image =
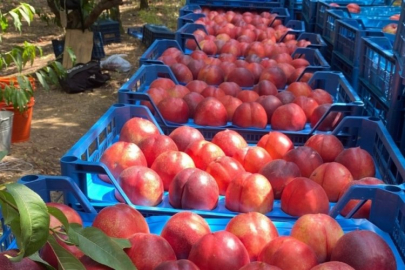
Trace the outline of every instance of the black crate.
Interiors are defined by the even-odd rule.
[[[103,43],[104,44],[117,43],[121,42],[120,29],[120,27],[119,22],[111,20],[112,19],[103,19],[105,20],[100,20],[95,22],[91,28],[93,32],[100,32],[102,37]]]
[[[165,26],[161,25],[145,24],[143,27],[142,43],[146,45],[148,47],[157,39],[175,39],[175,32],[172,31]]]
[[[99,60],[105,57],[104,45],[103,44],[102,36],[100,32],[94,32],[93,39],[92,60]],[[65,41],[63,40],[58,40],[54,39],[56,40],[52,40],[52,44],[54,53],[59,62],[62,62],[63,56],[59,58],[58,57],[62,55],[64,51],[64,47]]]

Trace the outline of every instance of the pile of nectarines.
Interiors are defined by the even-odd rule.
[[[180,126],[167,135],[162,135],[156,127],[145,119],[135,117],[126,122],[121,131],[120,140],[108,147],[99,160],[105,164],[133,204],[147,206],[156,206],[161,203],[166,191],[171,207],[179,209],[213,210],[218,206],[219,196],[225,196],[225,207],[232,212],[259,212],[265,214],[272,211],[274,200],[281,200],[281,210],[292,216],[299,216],[310,213],[327,213],[331,202],[336,202],[352,184],[370,185],[384,183],[376,177],[376,169],[373,159],[369,153],[359,147],[344,148],[339,139],[334,135],[318,134],[311,136],[304,145],[295,146],[288,136],[278,131],[272,131],[262,137],[256,145],[248,145],[244,138],[236,131],[227,129],[217,132],[211,141],[206,141],[200,131],[190,126]],[[356,215],[367,219],[371,204],[367,202]],[[356,202],[352,201],[344,210],[342,214],[347,214]],[[116,198],[123,203],[122,195],[115,191]],[[110,183],[110,179],[104,175],[99,176],[104,181]]]
[[[293,82],[286,89],[279,92],[277,86],[284,71],[277,67],[271,67],[261,72],[260,81],[250,90],[241,88],[239,84],[248,77],[238,74],[238,83],[228,81],[222,83],[217,86],[209,85],[203,80],[192,80],[186,86],[176,85],[169,78],[159,78],[153,81],[146,93],[165,120],[171,122],[179,124],[186,123],[191,119],[192,123],[202,126],[235,126],[243,128],[256,128],[265,129],[269,123],[273,130],[281,130],[298,131],[304,129],[307,123],[313,128],[328,110],[333,102],[332,96],[326,91],[322,89],[314,89],[306,82]],[[317,129],[321,131],[331,130],[338,124],[342,117],[342,113],[330,112]],[[210,70],[207,76],[218,75],[213,66],[208,66]],[[154,113],[154,107],[148,100],[140,103],[147,106]],[[242,73],[249,73],[247,69],[236,67],[235,71],[241,70]]]
[[[161,230],[151,231],[148,222],[137,210],[125,204],[118,204],[102,209],[93,221],[92,226],[115,238],[128,239],[132,247],[123,249],[137,269],[144,270],[193,269],[197,270],[252,269],[320,270],[324,269],[365,270],[396,270],[396,259],[390,247],[380,235],[370,230],[354,230],[344,233],[344,229],[336,219],[324,214],[305,214],[293,222],[275,222],[259,212],[252,212],[239,214],[228,220],[222,220],[218,226],[215,220],[206,219],[195,213],[188,211],[180,212],[170,217],[162,218]],[[58,241],[64,249],[80,260],[87,269],[111,269],[102,265],[83,254],[77,246],[68,245],[59,239]],[[17,254],[15,249],[0,254],[0,262],[4,269],[44,269],[43,267],[27,258],[18,263],[13,263],[5,257],[5,254]],[[66,214],[69,223],[84,224],[76,211],[69,207],[61,204],[52,204]],[[59,267],[55,253],[47,243],[40,252],[41,258],[54,267]],[[50,228],[63,231],[63,227],[51,221]],[[209,225],[214,225],[213,230]]]

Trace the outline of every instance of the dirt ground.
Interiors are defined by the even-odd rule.
[[[60,175],[60,159],[64,154],[97,120],[111,105],[117,102],[117,91],[122,84],[132,76],[138,67],[138,60],[146,48],[140,41],[122,32],[121,42],[103,46],[107,57],[114,54],[128,54],[125,58],[131,63],[132,69],[127,73],[110,72],[111,80],[103,87],[96,89],[92,92],[88,92],[77,94],[67,94],[58,89],[47,91],[38,87],[34,95],[35,99],[30,139],[26,142],[12,144],[10,153],[0,163],[0,183],[15,181],[24,175],[33,174]],[[49,26],[38,18],[29,26],[23,25],[24,30],[21,36],[12,30],[3,36],[2,46],[1,50],[22,43],[25,39],[43,48],[44,55],[35,65],[32,69],[39,67],[54,57],[51,40],[63,36],[63,29],[53,26]],[[136,5],[129,2],[120,7],[124,31],[129,27],[140,26],[144,24],[137,15]],[[37,8],[46,6],[46,0],[25,1]]]

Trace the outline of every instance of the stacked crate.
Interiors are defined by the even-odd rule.
[[[298,131],[280,130],[293,142],[295,147],[303,146],[313,134],[333,134],[341,141],[344,148],[359,147],[370,153],[376,167],[376,176],[387,185],[352,187],[337,203],[329,202],[330,216],[334,217],[346,232],[360,229],[377,231],[393,250],[399,270],[404,268],[404,227],[405,201],[401,187],[405,180],[405,159],[399,149],[405,149],[404,122],[404,74],[405,48],[402,44],[405,38],[405,15],[401,16],[398,33],[393,47],[394,38],[374,28],[384,26],[392,21],[383,21],[382,16],[366,19],[360,16],[369,16],[377,10],[366,1],[360,3],[367,15],[351,15],[344,9],[331,9],[331,1],[285,1],[190,0],[180,9],[177,32],[173,33],[159,26],[145,26],[142,31],[147,49],[140,59],[139,68],[118,91],[118,103],[111,106],[105,113],[66,153],[61,159],[61,176],[28,176],[21,178],[20,182],[33,189],[46,201],[50,201],[49,192],[58,190],[64,193],[65,203],[78,210],[89,226],[100,209],[119,203],[116,191],[125,203],[137,209],[145,217],[153,233],[159,234],[165,223],[175,214],[185,210],[173,207],[169,200],[169,191],[164,192],[162,201],[155,206],[144,206],[133,204],[109,168],[99,160],[110,146],[119,141],[122,128],[127,121],[135,117],[146,119],[155,125],[160,134],[168,135],[180,126],[186,125],[198,129],[207,141],[211,141],[216,134],[227,129],[238,132],[250,146],[256,146],[260,140],[274,130],[269,122],[264,128],[240,127],[229,121],[224,126],[205,126],[197,124],[191,117],[183,124],[171,122],[164,118],[148,92],[153,81],[159,78],[168,78],[177,86],[184,86],[185,82],[179,82],[170,67],[165,65],[161,57],[169,48],[188,56],[194,52],[185,44],[190,40],[195,42],[197,51],[200,47],[194,33],[197,29],[207,32],[205,26],[193,22],[206,16],[200,12],[206,8],[227,10],[264,11],[277,14],[276,19],[291,29],[280,41],[294,37],[297,41],[306,40],[312,43],[306,48],[298,48],[290,55],[294,59],[305,59],[309,64],[299,78],[311,74],[308,83],[312,89],[322,88],[332,96],[333,104],[324,116],[314,125],[307,123],[303,129]],[[230,218],[240,213],[228,209],[225,204],[225,196],[221,195],[215,208],[211,210],[198,209],[190,210],[205,218],[213,231],[223,230]],[[284,235],[288,235],[297,218],[284,212],[279,199],[276,199],[272,210],[263,214],[277,222],[277,227]],[[351,213],[345,219],[341,212],[346,203],[352,199],[361,199],[359,206],[372,199],[371,213],[368,221],[353,219]],[[12,248],[15,243],[8,227],[2,225],[3,235],[0,239],[0,249]],[[325,131],[320,128],[329,115],[335,113],[342,114],[342,119],[335,127]],[[111,183],[102,182],[100,175],[106,175],[111,179]],[[387,12],[398,12],[398,8],[386,7]],[[243,90],[252,90],[252,87],[242,87]],[[217,58],[218,54],[207,57]],[[338,0],[341,5],[347,2]],[[238,60],[246,59],[241,55]],[[284,92],[284,87],[277,92]]]

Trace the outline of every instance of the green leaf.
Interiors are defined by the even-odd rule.
[[[73,50],[69,47],[66,48],[68,49],[66,49],[71,60],[73,64],[74,66],[76,62],[76,58],[77,59],[75,54]]]
[[[31,22],[29,14],[25,13],[27,12],[22,8],[21,9],[20,7],[19,12],[24,19],[28,24],[29,26]]]
[[[36,12],[34,8],[30,5],[26,3],[21,3],[21,7],[25,12],[28,16],[29,17],[29,21],[27,21],[28,23],[34,19],[34,15]]]
[[[17,13],[13,11],[9,11],[9,13],[13,18],[15,28],[21,32],[21,28],[22,24],[19,17]]]
[[[49,77],[51,81],[54,85],[58,85],[59,83],[58,77],[54,70],[50,67],[48,67],[48,71]]]
[[[54,270],[56,269],[47,263],[49,262],[44,261],[40,256],[38,251],[28,257],[29,258],[32,260],[41,264],[48,270]]]
[[[49,215],[50,214],[60,221],[64,227],[66,231],[69,229],[69,224],[68,220],[61,210],[55,207],[49,206],[47,206],[48,210]]]
[[[52,235],[49,235],[48,242],[51,246],[56,255],[58,261],[59,267],[59,269],[68,270],[86,270],[82,263],[72,254],[65,249],[65,248],[61,247],[54,237],[56,237]]]
[[[131,244],[128,239],[118,238],[109,237],[122,249],[130,248],[131,246]]]
[[[9,26],[7,18],[4,15],[3,17],[0,13],[0,25],[1,29],[3,32],[7,30],[8,26]]]
[[[3,190],[1,191],[0,192],[0,204],[5,224],[10,224],[15,218],[19,216],[19,212],[17,211],[17,207],[14,198],[7,191]]]
[[[5,151],[0,151],[0,162],[6,155],[7,157],[8,152],[9,151],[3,150]]]
[[[40,71],[35,73],[38,80],[43,87],[47,90],[49,90],[50,89],[48,83],[47,83],[45,78],[44,77],[44,73],[41,69]],[[46,78],[46,73],[45,76]]]
[[[28,256],[34,253],[42,247],[46,243],[49,233],[49,228],[50,218],[45,203],[38,194],[22,184],[16,183],[6,185],[7,190],[13,197],[19,210],[20,216],[21,242],[19,247],[20,251],[20,256]]]
[[[106,235],[106,234],[97,228],[93,227],[82,228],[80,225],[75,224],[71,224],[68,232],[69,238],[72,242],[76,242],[81,250],[88,256],[94,260],[102,264],[113,268],[116,270],[127,270],[136,269],[132,262],[125,252],[121,249],[122,242],[119,244]]]

